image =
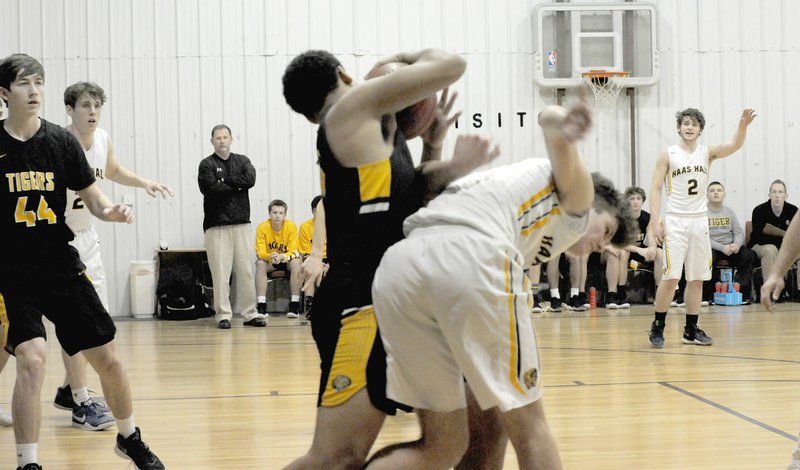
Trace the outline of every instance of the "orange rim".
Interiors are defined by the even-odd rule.
[[[586,72],[582,72],[582,77],[590,79],[595,79],[617,77],[626,77],[630,76],[630,72],[624,71],[619,72],[603,70],[591,70]]]

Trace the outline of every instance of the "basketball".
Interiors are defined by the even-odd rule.
[[[396,114],[398,125],[407,139],[411,139],[417,137],[426,131],[430,126],[435,118],[435,113],[437,104],[436,95],[434,94],[402,110]],[[381,66],[371,71],[365,78],[369,79],[385,75],[407,65],[401,62],[392,62]]]

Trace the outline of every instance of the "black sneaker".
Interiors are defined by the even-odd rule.
[[[620,307],[618,303],[617,302],[617,292],[607,292],[606,297],[606,308],[609,309],[619,309]]]
[[[663,348],[665,342],[663,333],[664,325],[658,325],[656,321],[654,320],[651,325],[651,328],[649,336],[649,342],[653,348]]]
[[[132,460],[138,470],[165,470],[165,466],[160,460],[141,439],[140,429],[137,427],[131,436],[124,438],[119,434],[117,436],[115,451],[120,457]]]
[[[243,322],[244,326],[259,327],[265,327],[267,326],[267,322],[264,318],[260,317],[255,317],[250,320]]]
[[[72,411],[77,405],[73,399],[70,385],[66,385],[65,387],[58,387],[56,396],[53,403],[55,408],[67,411]],[[97,407],[98,411],[105,413],[110,413],[111,411],[103,397],[92,397],[92,401]]]
[[[628,309],[632,306],[631,305],[627,300],[626,296],[623,292],[622,293],[618,294],[617,302],[620,309]]]
[[[539,299],[538,294],[532,294],[533,296],[533,304],[532,313],[542,313],[543,310],[540,303]]]
[[[220,329],[230,329],[231,327],[231,325],[230,320],[225,319],[221,319],[217,324],[217,327]]]
[[[257,303],[257,312],[262,315],[267,314],[267,304],[265,303]]]
[[[578,300],[584,309],[587,310],[591,307],[591,305],[588,301],[587,295],[586,292],[579,292],[578,296]]]
[[[23,467],[17,467],[17,470],[42,470],[43,467],[35,463],[31,463],[27,464]]]
[[[679,291],[676,291],[674,298],[670,305],[672,307],[685,307],[685,304],[683,292]]]
[[[692,344],[705,346],[709,346],[713,344],[713,339],[706,335],[705,332],[695,325],[693,328],[689,329],[685,327],[684,332],[682,339],[682,343],[687,344]]]
[[[560,298],[561,297],[551,297],[549,310],[555,312],[561,312],[563,309],[562,302]]]
[[[311,311],[313,303],[313,296],[306,296],[304,300],[304,315],[306,320],[311,320]]]
[[[570,298],[567,304],[567,309],[575,311],[584,311],[588,309],[583,306],[583,302],[580,299],[578,295],[570,297]]]

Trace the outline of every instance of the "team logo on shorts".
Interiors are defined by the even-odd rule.
[[[346,376],[341,375],[337,375],[334,379],[332,383],[333,388],[338,392],[343,390],[350,386],[352,382],[350,378]]]
[[[535,368],[530,369],[524,373],[524,382],[527,388],[530,389],[536,386],[538,381],[538,370]]]

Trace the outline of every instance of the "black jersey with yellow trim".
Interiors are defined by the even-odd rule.
[[[371,287],[374,274],[384,253],[388,247],[403,238],[402,221],[421,207],[423,198],[423,191],[404,136],[399,129],[395,132],[393,151],[387,159],[352,168],[342,166],[330,148],[327,138],[323,121],[319,127],[317,141],[320,168],[324,174],[324,200],[326,217],[327,253],[331,268],[327,277],[334,277],[340,285],[347,286],[339,295],[343,296],[343,307],[358,307],[371,304]]]
[[[68,189],[75,191],[84,189],[95,182],[94,173],[87,161],[80,145],[73,135],[59,126],[42,119],[40,127],[31,138],[23,142],[9,135],[4,127],[4,121],[0,121],[0,172],[3,176],[2,187],[0,191],[0,230],[3,234],[4,245],[0,253],[0,263],[6,279],[35,276],[39,273],[78,273],[84,268],[75,250],[70,248],[68,242],[75,237],[64,221]]]

